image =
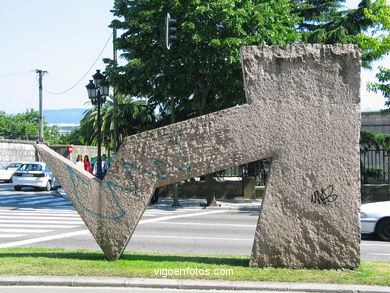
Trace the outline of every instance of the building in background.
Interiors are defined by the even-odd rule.
[[[69,133],[74,129],[80,126],[80,124],[78,123],[48,123],[48,126],[56,126],[60,129],[59,130],[60,135],[65,135]]]
[[[390,134],[390,113],[384,113],[379,111],[377,112],[362,112],[361,115],[362,119],[361,124],[361,128],[362,130],[366,130],[373,131],[385,134]]]

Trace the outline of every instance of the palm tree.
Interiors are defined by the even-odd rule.
[[[155,120],[152,109],[142,100],[136,100],[129,96],[118,94],[116,96],[118,103],[117,115],[118,127],[117,131],[119,143],[121,144],[124,138],[127,136],[141,132],[149,128]],[[88,144],[97,145],[97,110],[95,106],[84,113],[84,118],[81,120],[80,127],[82,134]],[[101,125],[102,136],[106,136],[113,137],[114,131],[114,105],[113,98],[109,97],[107,101],[101,109],[102,124]],[[110,145],[110,149],[114,149],[114,142],[112,138]]]

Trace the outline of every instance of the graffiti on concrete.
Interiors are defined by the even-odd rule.
[[[83,185],[88,186],[91,184],[81,176],[74,171],[70,166],[66,166],[71,179],[72,186],[73,190],[73,194],[75,195],[76,200],[80,207],[88,213],[103,219],[112,220],[118,220],[124,217],[126,214],[125,210],[121,207],[118,201],[118,197],[112,187],[113,186],[117,187],[127,192],[131,192],[131,190],[115,184],[111,182],[106,182],[107,186],[110,191],[110,195],[115,204],[116,207],[119,214],[118,216],[112,216],[104,215],[100,213],[89,208],[82,200],[78,189],[76,183],[78,181],[82,183]]]
[[[338,197],[338,195],[333,193],[334,191],[334,187],[333,185],[329,185],[328,187],[324,189],[322,187],[320,190],[316,190],[311,196],[311,202],[322,205],[326,205],[328,203],[335,202]]]
[[[176,135],[175,138],[175,144],[179,155],[180,161],[184,163],[184,167],[161,160],[155,157],[150,158],[152,165],[154,165],[157,172],[154,172],[130,162],[124,162],[124,167],[128,172],[132,179],[133,178],[131,170],[135,170],[137,171],[153,177],[159,179],[167,180],[170,176],[165,167],[178,170],[185,173],[192,173],[192,169],[189,162],[187,158],[184,154],[181,148],[180,143],[180,136]]]

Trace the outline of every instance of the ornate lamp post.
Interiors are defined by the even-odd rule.
[[[98,145],[97,168],[97,174],[96,174],[99,179],[103,179],[102,172],[101,146],[102,139],[101,136],[101,124],[100,107],[104,104],[109,93],[109,85],[104,75],[100,73],[100,70],[96,70],[98,71],[92,76],[94,80],[90,80],[88,85],[86,87],[88,92],[88,96],[91,101],[92,105],[97,106],[98,116]]]

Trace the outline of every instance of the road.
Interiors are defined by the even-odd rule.
[[[140,252],[156,252],[178,254],[215,254],[238,255],[250,255],[259,212],[220,209],[182,208],[175,209],[171,207],[156,205],[148,208],[141,219],[126,250]],[[69,201],[58,196],[54,191],[50,192],[27,190],[17,192],[13,191],[11,184],[0,184],[0,248],[15,247],[29,247],[33,246],[72,249],[84,249],[100,251],[100,249]],[[383,261],[390,262],[390,243],[371,240],[362,240],[361,249],[362,259],[369,261]]]

